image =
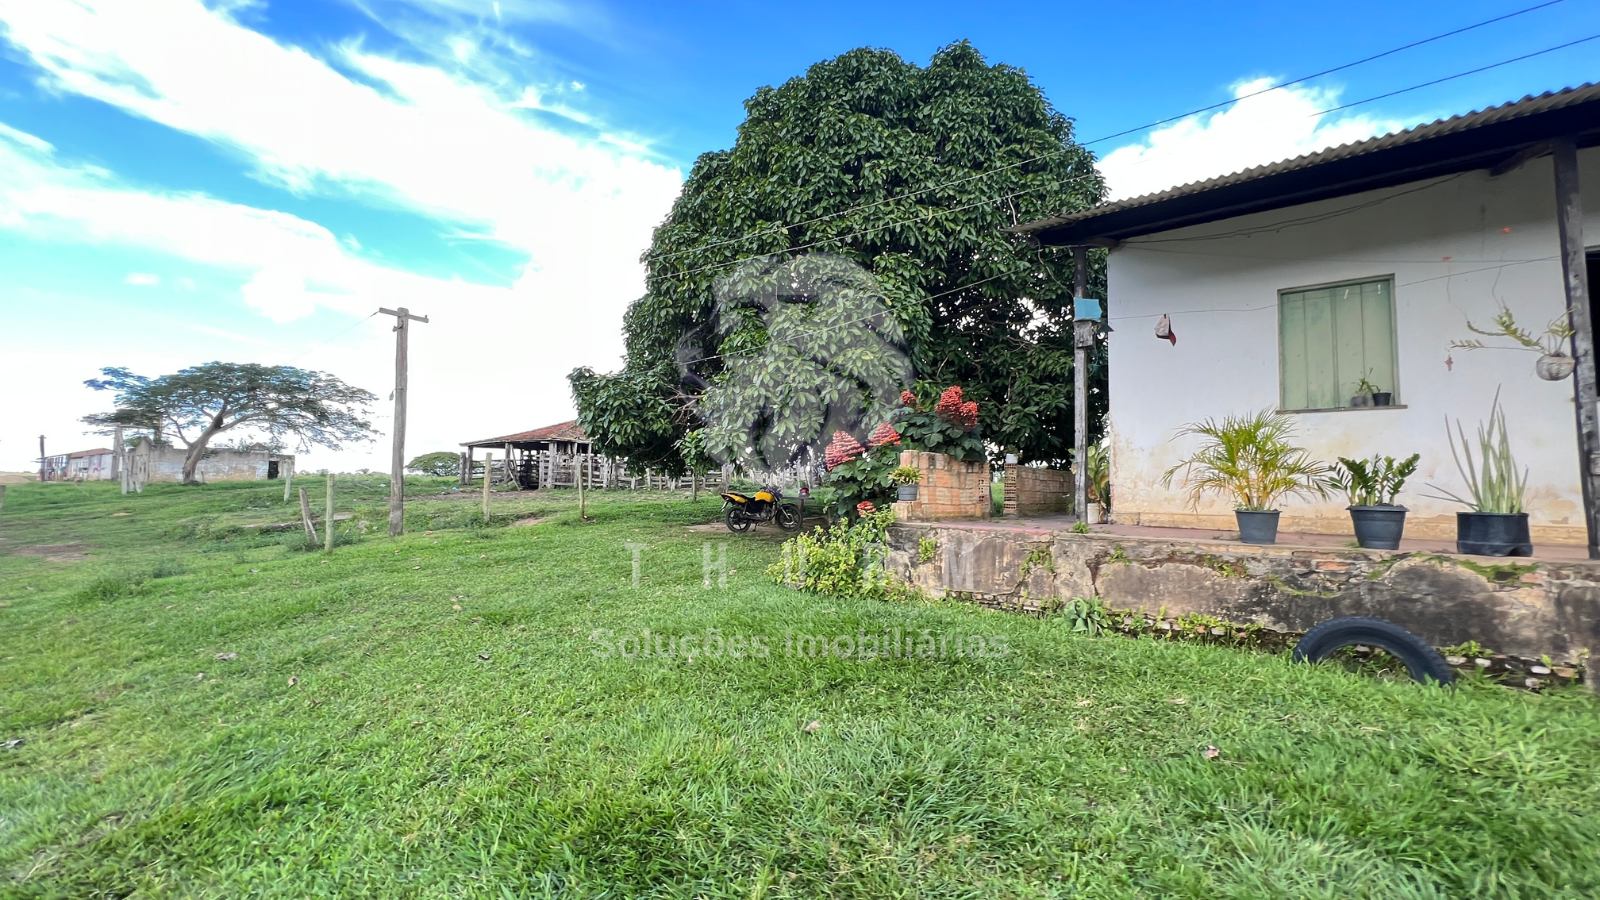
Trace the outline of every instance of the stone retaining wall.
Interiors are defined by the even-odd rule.
[[[894,505],[897,520],[904,522],[927,522],[960,519],[988,519],[993,511],[988,462],[961,462],[947,455],[920,451],[902,451],[899,465],[917,467],[923,474],[918,499],[914,501],[897,501]]]
[[[1004,496],[1004,515],[1009,516],[1024,516],[1065,513],[1071,512],[1073,503],[1073,476],[1070,471],[1051,469],[1008,463],[1005,467]]]
[[[957,595],[994,608],[1043,612],[1075,597],[1099,597],[1112,609],[1138,611],[1164,618],[1195,614],[1297,634],[1329,619],[1350,615],[1374,616],[1402,625],[1439,648],[1475,641],[1500,653],[1535,659],[1547,654],[1560,664],[1581,664],[1590,650],[1600,650],[1600,563],[1514,560],[1369,550],[1275,546],[1250,548],[1236,542],[1159,539],[1048,531],[1003,530],[990,526],[895,524],[891,529],[887,566],[891,574],[935,596]],[[931,536],[937,548],[931,560],[920,561],[921,540]]]

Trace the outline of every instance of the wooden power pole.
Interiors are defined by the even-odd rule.
[[[1593,324],[1590,314],[1590,292],[1592,286],[1588,284],[1575,138],[1567,137],[1552,141],[1558,224],[1565,299],[1571,328],[1575,365],[1574,384],[1581,487],[1584,504],[1589,558],[1600,559],[1600,418],[1597,414],[1597,378]]]
[[[41,434],[39,437],[40,456],[39,460],[40,464],[40,479],[41,483],[45,481],[47,477],[47,459],[45,455],[45,440],[46,436]]]
[[[390,498],[389,534],[396,537],[403,533],[404,473],[404,444],[406,420],[406,395],[407,387],[409,322],[413,320],[428,323],[428,317],[411,315],[406,307],[395,310],[380,308],[379,313],[396,316],[396,366],[392,444],[392,473]]]
[[[1087,357],[1094,340],[1094,321],[1085,317],[1084,303],[1087,287],[1087,246],[1077,245],[1072,247],[1074,263],[1074,420],[1075,442],[1073,471],[1074,475],[1073,505],[1075,522],[1085,522],[1087,512],[1088,401]]]

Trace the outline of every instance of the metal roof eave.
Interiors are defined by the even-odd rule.
[[[1565,106],[1469,125],[1451,120],[1419,127],[1412,132],[1437,130],[1441,133],[1418,136],[1402,132],[1170,190],[1154,196],[1110,203],[1098,208],[1032,222],[1006,229],[1048,246],[1104,243],[1199,224],[1499,165],[1528,148],[1557,137],[1575,135],[1581,148],[1600,144],[1600,92],[1590,89],[1579,92],[1594,95]],[[1361,153],[1361,144],[1376,145]]]

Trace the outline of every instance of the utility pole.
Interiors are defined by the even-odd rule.
[[[45,435],[39,435],[40,457],[40,480],[42,484],[47,479],[47,459],[45,453]]]
[[[1092,347],[1094,338],[1094,321],[1084,316],[1087,284],[1087,246],[1075,244],[1072,248],[1074,263],[1074,419],[1075,442],[1073,472],[1074,476],[1074,517],[1076,522],[1086,522],[1087,502],[1088,408],[1087,351]]]
[[[1582,210],[1575,139],[1569,136],[1552,141],[1558,226],[1565,298],[1572,335],[1577,436],[1589,558],[1600,559],[1600,415],[1597,411],[1597,378],[1593,324],[1590,314],[1590,286],[1587,277]]]
[[[409,322],[413,320],[428,323],[428,317],[411,315],[406,307],[395,310],[380,308],[379,313],[396,316],[397,322],[394,328],[396,335],[396,368],[392,446],[392,477],[391,482],[389,532],[392,537],[403,534],[404,473],[404,440],[405,436]]]

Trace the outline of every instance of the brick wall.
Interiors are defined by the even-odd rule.
[[[925,522],[955,519],[988,519],[991,514],[990,474],[988,462],[963,463],[947,455],[918,451],[902,451],[899,464],[916,467],[923,472],[918,501],[897,501],[894,505],[897,521]]]
[[[1050,469],[1008,463],[1005,467],[1004,498],[1004,514],[1008,516],[1023,516],[1070,512],[1072,508],[1073,480],[1071,471]]]

